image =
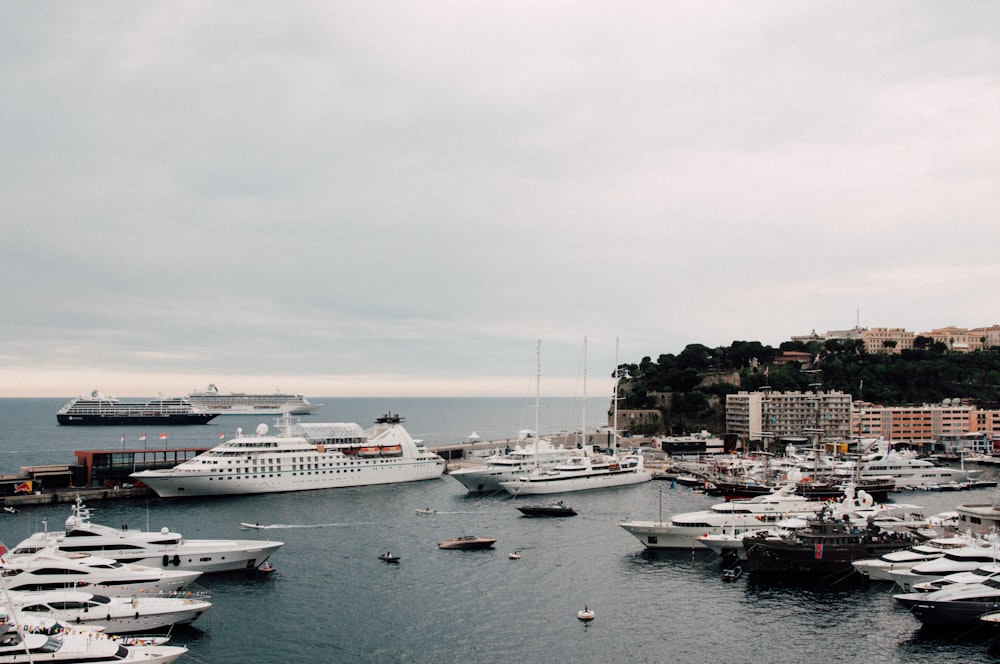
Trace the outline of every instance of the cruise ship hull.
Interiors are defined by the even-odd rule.
[[[216,417],[216,413],[190,413],[190,414],[152,415],[145,416],[139,415],[118,415],[114,414],[88,415],[57,414],[57,420],[60,425],[107,426],[154,425],[192,425],[205,424]]]
[[[339,472],[330,471],[292,472],[222,477],[216,474],[175,471],[147,471],[133,476],[147,485],[162,498],[171,498],[288,492],[351,487],[428,480],[440,477],[444,470],[444,459],[413,462],[385,463],[385,459],[373,459],[361,462],[349,471]]]

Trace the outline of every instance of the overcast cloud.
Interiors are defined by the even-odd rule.
[[[3,2],[0,108],[3,310],[0,326],[0,396],[70,396],[97,388],[124,396],[181,393],[214,381],[225,391],[283,388],[322,396],[523,395],[533,383],[535,341],[542,339],[543,390],[578,395],[585,335],[592,391],[607,390],[619,338],[623,363],[680,351],[688,344],[727,345],[738,338],[776,345],[793,335],[854,326],[899,326],[918,332],[951,324],[970,327],[999,323],[1000,4],[992,2],[573,2]]]

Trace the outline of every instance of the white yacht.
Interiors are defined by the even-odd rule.
[[[221,393],[215,384],[210,384],[205,391],[193,391],[185,397],[195,407],[219,415],[281,415],[287,412],[292,415],[304,415],[313,413],[322,404],[312,404],[301,394],[283,393],[279,390],[271,394]]]
[[[982,566],[1000,563],[1000,547],[994,542],[976,542],[962,547],[948,550],[941,556],[930,560],[918,563],[907,569],[898,569],[887,572],[892,580],[906,592],[911,591],[916,584],[939,580],[948,575],[960,572],[972,571]]]
[[[448,475],[458,481],[471,493],[487,493],[503,491],[501,482],[515,480],[537,467],[547,469],[567,461],[572,453],[571,449],[562,446],[554,447],[550,441],[543,438],[534,440],[523,447],[519,444],[508,453],[496,454],[485,459],[485,464],[448,471]]]
[[[109,634],[116,634],[155,631],[177,624],[189,624],[212,606],[204,596],[165,596],[144,593],[131,597],[113,597],[75,590],[41,592],[11,592],[6,600],[9,606],[18,611],[22,617],[29,616],[43,617],[89,627],[96,627]]]
[[[171,469],[142,471],[130,475],[164,498],[299,491],[406,482],[438,478],[444,471],[445,461],[407,433],[399,416],[390,414],[378,419],[374,427],[366,431],[354,423],[292,423],[287,413],[279,423],[279,434],[270,434],[267,425],[258,425],[256,435],[245,435],[238,430],[237,436]]]
[[[777,491],[750,499],[724,502],[713,505],[710,509],[680,514],[672,517],[666,523],[662,519],[655,521],[624,521],[618,525],[637,538],[645,547],[653,549],[701,549],[697,537],[706,534],[723,534],[738,535],[742,533],[759,531],[791,517],[805,518],[816,513],[824,503],[809,500],[795,493],[794,483],[789,483]]]
[[[869,442],[874,451],[861,457],[858,461],[845,461],[836,467],[835,476],[848,480],[855,478],[868,479],[881,476],[888,476],[893,478],[896,487],[902,489],[924,489],[960,485],[979,475],[978,471],[972,472],[957,468],[938,466],[926,459],[919,459],[911,452],[892,449],[888,442],[882,439]]]
[[[936,538],[910,548],[886,553],[877,558],[857,560],[852,563],[853,567],[863,576],[872,581],[891,581],[890,572],[908,569],[919,563],[942,557],[947,550],[967,546],[971,541],[968,537],[960,536]]]
[[[152,645],[139,645],[86,629],[65,630],[60,624],[47,629],[37,624],[23,625],[24,629],[18,629],[19,620],[15,619],[0,625],[0,664],[18,664],[30,662],[46,662],[70,664],[85,662],[89,664],[141,662],[145,664],[172,664],[189,651],[183,646],[172,646],[159,643]]]
[[[164,569],[132,564],[126,565],[111,559],[83,554],[61,554],[47,548],[31,556],[21,556],[15,559],[5,559],[0,565],[0,576],[7,591],[43,591],[67,589],[71,588],[111,596],[130,596],[146,592],[170,592],[183,590],[201,576],[200,572]]]
[[[529,495],[548,494],[613,487],[642,483],[652,479],[652,474],[644,469],[642,455],[637,453],[622,456],[601,454],[583,453],[578,450],[564,462],[548,468],[535,468],[513,480],[501,481],[500,486],[512,495]]]
[[[980,617],[990,612],[995,612],[1000,604],[1000,579],[994,577],[985,579],[980,583],[955,584],[937,591],[897,594],[892,597],[925,625],[963,625],[969,627],[981,625]]]
[[[65,523],[65,530],[61,532],[37,532],[21,542],[7,554],[9,560],[32,555],[39,551],[50,547],[58,552],[73,554],[89,554],[113,559],[119,562],[208,573],[218,573],[254,569],[260,566],[276,551],[283,546],[283,542],[260,540],[232,540],[224,539],[188,540],[164,527],[159,532],[115,528],[90,522],[91,512],[78,496]]]

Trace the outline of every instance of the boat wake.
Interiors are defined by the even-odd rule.
[[[346,522],[344,523],[301,524],[270,524],[268,525],[241,523],[242,529],[248,530],[294,529],[330,528],[345,527],[349,527],[379,525],[377,522]]]

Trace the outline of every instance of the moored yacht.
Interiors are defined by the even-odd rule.
[[[557,447],[542,437],[522,446],[518,445],[508,453],[494,455],[486,458],[483,464],[449,471],[447,474],[459,482],[471,493],[486,493],[504,491],[501,482],[515,480],[537,467],[547,469],[564,462],[570,457],[572,450],[562,446]]]
[[[159,643],[152,645],[139,645],[127,642],[87,629],[67,631],[61,627],[43,628],[36,624],[18,630],[18,622],[15,618],[0,625],[0,664],[9,664],[35,662],[48,662],[70,664],[90,664],[140,662],[144,664],[171,664],[188,652],[185,646],[172,646]]]
[[[143,482],[164,498],[299,491],[407,482],[438,478],[444,472],[445,460],[411,437],[403,427],[401,416],[389,414],[376,420],[375,426],[366,431],[354,423],[292,423],[288,414],[280,421],[278,434],[270,434],[267,425],[260,424],[255,435],[239,434],[208,451],[170,469],[140,471],[130,476]]]
[[[988,578],[981,583],[956,584],[937,591],[897,594],[892,597],[925,625],[960,625],[975,626],[980,624],[980,616],[1000,609],[1000,578]]]
[[[915,489],[938,488],[944,485],[959,485],[968,481],[980,473],[961,469],[937,465],[926,459],[917,458],[912,452],[893,449],[886,440],[878,439],[870,443],[875,450],[856,461],[847,461],[840,464],[834,474],[846,480],[859,477],[865,479],[881,476],[887,476],[893,479],[897,488],[906,489]]]
[[[78,625],[96,627],[109,634],[119,634],[161,630],[176,624],[189,624],[210,608],[211,604],[204,596],[174,596],[143,593],[132,597],[115,597],[74,590],[38,592],[11,592],[7,603],[23,616],[45,617]]]
[[[613,487],[642,483],[652,479],[652,474],[644,469],[642,456],[639,452],[623,456],[602,454],[576,453],[565,462],[549,468],[536,468],[514,480],[501,482],[502,488],[512,495],[531,495],[548,494]]]
[[[937,580],[954,573],[974,570],[982,566],[1000,563],[1000,550],[996,541],[974,541],[962,547],[946,550],[942,556],[916,564],[908,568],[892,570],[888,572],[892,580],[905,591],[910,591],[913,585]]]
[[[72,508],[63,532],[38,532],[22,541],[7,554],[8,559],[30,556],[43,549],[50,548],[57,552],[72,554],[89,554],[113,559],[120,562],[175,569],[182,569],[204,573],[219,573],[257,568],[284,544],[278,541],[209,539],[187,540],[177,533],[164,528],[157,532],[149,532],[125,528],[119,529],[90,522],[91,511],[78,496]]]
[[[863,576],[872,581],[892,581],[891,572],[909,569],[915,565],[926,561],[942,557],[947,550],[959,548],[966,546],[971,542],[969,538],[962,536],[936,538],[916,545],[907,549],[889,552],[877,558],[857,560],[853,562],[853,567]]]
[[[709,509],[675,515],[667,521],[622,521],[619,526],[637,538],[647,549],[701,549],[697,539],[699,535],[728,533],[735,536],[748,531],[758,531],[792,516],[811,515],[820,508],[821,504],[796,494],[794,484],[788,484],[777,491],[747,500],[723,502],[714,505]]]
[[[83,590],[109,596],[130,596],[147,592],[170,592],[182,590],[201,576],[200,572],[180,570],[169,570],[134,564],[125,565],[112,559],[82,554],[60,554],[48,548],[31,556],[22,556],[15,559],[4,559],[0,567],[3,585],[10,591],[40,591],[70,589]]]

